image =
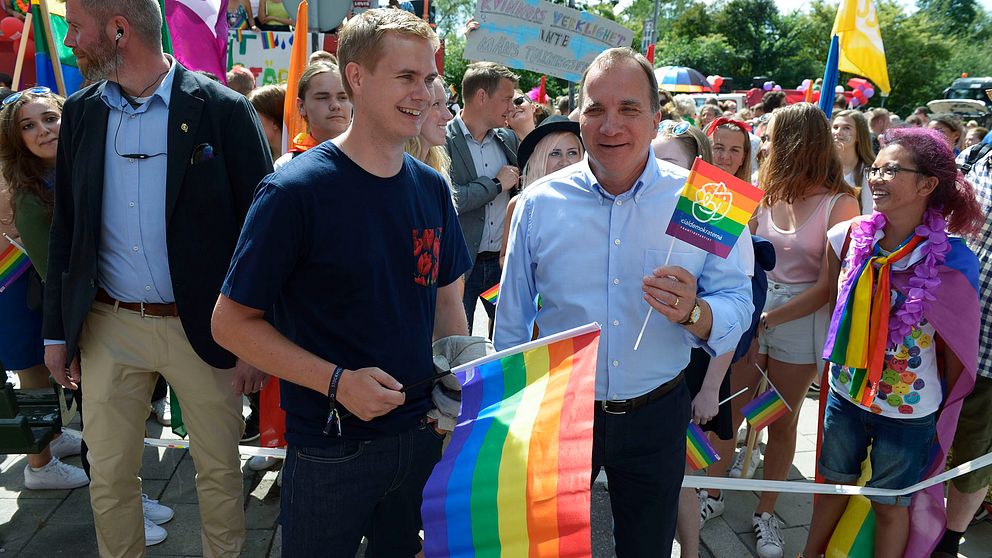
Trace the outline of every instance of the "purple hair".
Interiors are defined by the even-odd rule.
[[[982,227],[985,219],[973,187],[960,172],[956,164],[953,152],[945,137],[939,131],[925,128],[890,128],[880,140],[884,147],[898,145],[909,151],[915,165],[922,175],[936,177],[939,183],[928,200],[928,206],[941,208],[941,212],[948,223],[947,228],[950,233],[965,235],[976,234]]]

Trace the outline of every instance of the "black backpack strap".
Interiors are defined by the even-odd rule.
[[[970,172],[976,163],[992,150],[992,144],[987,143],[983,143],[976,147],[972,147],[964,162],[960,165],[960,169],[963,175],[967,176]]]

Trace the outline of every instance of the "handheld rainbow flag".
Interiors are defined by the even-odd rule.
[[[4,292],[7,288],[30,268],[32,264],[24,250],[15,242],[8,237],[10,243],[7,249],[0,253],[0,293]]]
[[[666,233],[676,238],[723,258],[729,255],[737,240],[761,201],[763,193],[760,189],[697,158],[694,162]]]
[[[425,486],[422,510],[424,521],[425,557],[524,556],[547,557],[591,557],[590,488],[595,371],[600,326],[593,323],[491,355],[454,370],[463,385],[461,413],[449,445]]]
[[[262,47],[266,50],[276,48],[278,45],[277,38],[274,32],[269,31],[261,33],[261,41]]]
[[[689,422],[686,438],[686,454],[687,462],[693,470],[698,470],[703,469],[720,460],[720,456],[716,453],[715,449],[710,442],[707,436],[697,424]]]
[[[785,402],[773,387],[769,387],[766,391],[749,402],[740,410],[755,431],[759,431],[769,425],[782,416],[790,412]]]
[[[499,292],[499,286],[498,282],[497,284],[480,294],[481,298],[495,305],[497,303]]]

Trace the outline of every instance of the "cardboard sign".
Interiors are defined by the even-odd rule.
[[[228,70],[235,65],[242,65],[249,69],[256,76],[256,86],[285,83],[289,74],[290,55],[292,50],[293,32],[249,31],[239,31],[231,30],[229,34],[228,55]],[[317,36],[317,45],[324,45],[324,34],[310,33],[310,37]]]
[[[586,68],[599,53],[606,49],[631,45],[633,32],[612,21],[544,0],[478,0],[474,18],[480,23],[479,29],[469,33],[464,53],[465,59],[497,62],[513,68],[524,69],[577,82]]]

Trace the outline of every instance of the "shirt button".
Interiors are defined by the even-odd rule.
[[[619,320],[615,320],[612,322],[614,326],[619,326],[620,324]]]
[[[129,207],[134,207],[135,205],[135,204],[133,201],[129,203]]]
[[[132,248],[132,249],[134,252],[138,252],[139,251],[139,247],[138,245],[134,245]]]
[[[615,285],[619,285],[620,283],[620,282],[619,278],[614,278],[613,280],[613,284]]]
[[[619,361],[617,360],[613,360],[612,363],[613,366],[615,367],[619,366]]]
[[[621,206],[623,203],[623,201],[621,200],[616,200],[616,204],[617,206]]]
[[[148,285],[147,285],[144,287],[145,291],[150,291],[151,289],[152,288]]]
[[[621,245],[621,241],[620,239],[616,239],[615,238],[614,243],[616,246],[620,246]]]
[[[137,115],[136,114],[132,114],[128,117],[131,119],[135,119]]]

